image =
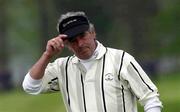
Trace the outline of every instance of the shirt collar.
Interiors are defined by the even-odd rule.
[[[97,42],[97,46],[93,54],[90,58],[86,60],[81,60],[84,61],[89,61],[94,60],[101,59],[101,56],[102,58],[105,53],[106,53],[106,49],[103,45],[103,43],[102,45],[99,41],[95,41]],[[81,58],[80,60],[77,56],[74,55],[72,59],[73,64],[74,63],[76,63],[80,62]]]

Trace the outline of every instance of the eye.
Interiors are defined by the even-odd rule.
[[[75,42],[78,37],[81,38],[85,37],[86,33],[87,32],[82,32],[84,33],[81,33],[67,40],[72,43],[73,42]]]
[[[76,40],[75,37],[73,37],[67,40],[72,43],[73,42]]]
[[[82,33],[81,33],[76,37],[80,37],[81,38],[85,36],[87,34],[84,32]]]

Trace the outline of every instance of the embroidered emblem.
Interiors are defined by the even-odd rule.
[[[48,83],[51,90],[54,91],[60,91],[56,89],[58,88],[58,78],[57,77],[53,79],[49,82]]]
[[[105,76],[105,80],[108,81],[112,81],[114,78],[113,74],[109,73],[108,72]]]
[[[69,24],[74,22],[78,20],[76,19],[72,19],[74,20],[68,21],[68,22],[63,24],[63,27],[65,27]]]

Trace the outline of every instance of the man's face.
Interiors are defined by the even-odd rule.
[[[91,32],[87,31],[78,35],[72,40],[66,40],[66,44],[68,47],[78,58],[83,59],[89,59],[93,54],[96,47],[96,43],[95,39],[96,37],[95,32]]]

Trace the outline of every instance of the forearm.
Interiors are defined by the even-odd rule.
[[[40,58],[32,67],[29,72],[31,77],[32,77],[32,78],[37,80],[42,78],[44,75],[44,74],[46,67],[48,64],[51,58],[50,56],[49,58],[49,56],[45,51],[42,56]]]
[[[57,54],[61,52],[64,47],[64,44],[62,38],[68,37],[65,35],[60,35],[48,41],[46,48],[46,50],[41,57],[37,62],[30,70],[30,75],[32,78],[37,80],[42,78],[44,74],[46,67],[48,64],[51,58]]]

